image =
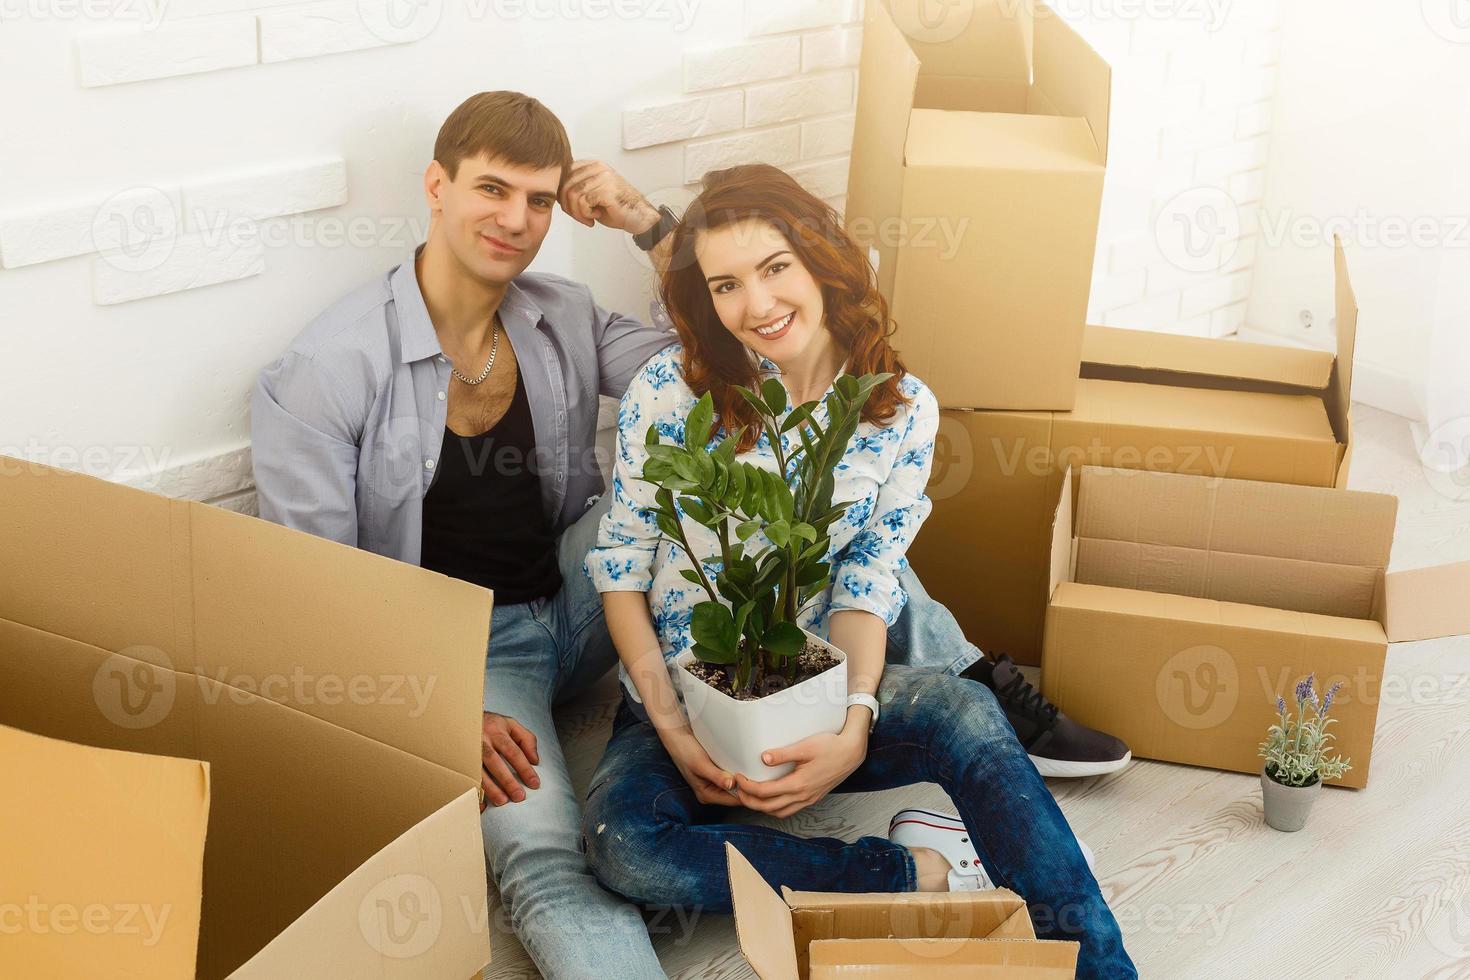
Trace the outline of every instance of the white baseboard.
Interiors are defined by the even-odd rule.
[[[180,463],[169,464],[152,471],[136,471],[115,474],[110,478],[115,482],[175,498],[212,502],[227,498],[237,498],[254,489],[250,446],[246,444],[223,452],[198,456]],[[239,509],[238,504],[230,509]]]

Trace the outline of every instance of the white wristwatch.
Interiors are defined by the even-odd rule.
[[[879,703],[874,696],[864,693],[849,694],[847,701],[847,708],[856,705],[861,705],[869,708],[872,715],[869,728],[871,733],[878,719],[880,710]]]

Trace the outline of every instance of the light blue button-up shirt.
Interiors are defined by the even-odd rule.
[[[439,344],[410,259],[347,296],[310,322],[279,359],[260,372],[251,404],[253,470],[262,518],[416,565],[420,563],[423,499],[433,480],[443,443],[451,367]],[[502,325],[516,355],[532,412],[536,449],[531,465],[539,473],[544,513],[559,532],[575,521],[605,489],[595,449],[599,394],[620,397],[641,365],[676,339],[672,333],[599,308],[586,285],[546,273],[525,273],[510,283],[500,308]]]

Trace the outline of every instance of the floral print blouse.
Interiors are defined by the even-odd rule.
[[[844,516],[829,526],[831,583],[821,598],[808,603],[798,625],[825,639],[831,612],[846,609],[866,610],[892,626],[908,597],[896,578],[908,565],[904,554],[933,506],[924,491],[930,475],[939,416],[938,402],[928,388],[911,374],[899,383],[908,400],[886,426],[860,421],[836,472],[833,501],[854,500]],[[694,568],[690,557],[679,544],[662,537],[648,508],[654,506],[656,487],[640,480],[646,458],[645,433],[651,423],[666,441],[683,445],[683,421],[698,400],[682,377],[682,345],[674,345],[654,356],[634,378],[620,404],[610,512],[601,521],[597,544],[585,558],[584,569],[599,591],[646,591],[653,623],[667,662],[692,646],[691,621],[693,606],[708,598],[703,588],[685,579],[679,572]],[[681,523],[712,581],[720,566],[718,541],[713,531],[690,520]],[[773,472],[778,466],[766,434],[753,449],[737,458]],[[781,435],[785,455],[801,445],[795,431]],[[761,359],[761,379],[781,375],[775,363]],[[752,554],[769,544],[759,532],[746,543]],[[824,402],[814,415],[825,428],[828,418]],[[724,433],[717,427],[708,446],[712,450]],[[785,476],[794,479],[794,463]]]

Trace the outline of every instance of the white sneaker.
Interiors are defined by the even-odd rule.
[[[950,890],[982,890],[996,887],[990,880],[979,860],[963,823],[958,816],[915,808],[898,811],[890,822],[889,839],[906,847],[926,847],[941,853],[950,861],[952,868],[949,876]],[[1083,841],[1076,839],[1090,872],[1095,873],[1095,859],[1091,848]]]
[[[888,836],[890,840],[907,848],[929,848],[943,855],[951,865],[948,880],[949,891],[975,891],[991,889],[995,887],[987,875],[969,838],[968,832],[957,816],[940,814],[920,809],[907,809],[898,812],[891,820]]]

